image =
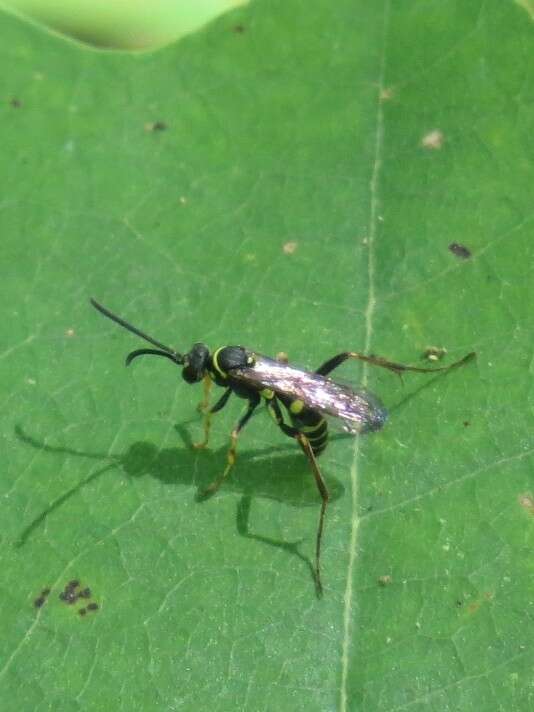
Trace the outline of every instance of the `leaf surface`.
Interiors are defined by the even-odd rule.
[[[534,39],[529,14],[511,2],[258,3],[219,19],[204,31],[151,55],[91,52],[9,17],[3,17],[1,130],[2,337],[0,363],[4,467],[1,482],[0,697],[6,710],[407,710],[531,710],[533,550],[532,233]],[[475,349],[478,361],[443,376],[395,375],[350,363],[339,374],[378,393],[391,412],[384,430],[357,440],[335,436],[319,462],[331,493],[323,550],[324,599],[316,600],[311,574],[319,498],[304,458],[261,412],[241,435],[236,469],[217,497],[200,503],[195,496],[224,469],[229,433],[243,406],[234,398],[214,422],[209,451],[193,451],[190,443],[202,438],[198,388],[189,387],[167,360],[145,359],[123,368],[124,355],[143,344],[89,307],[90,295],[166,344],[183,351],[199,340],[215,347],[240,343],[272,356],[281,351],[310,368],[349,348],[424,366],[427,347],[445,347],[447,364]],[[74,579],[92,596],[70,605],[58,597]],[[453,242],[470,250],[469,258],[448,249]],[[45,587],[52,590],[39,609],[33,604]],[[90,600],[100,608],[79,615]]]

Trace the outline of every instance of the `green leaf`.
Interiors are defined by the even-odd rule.
[[[155,54],[135,55],[91,52],[6,16],[2,24],[1,134],[2,338],[0,361],[4,467],[1,481],[0,696],[4,710],[462,710],[531,710],[534,564],[532,301],[533,108],[534,40],[530,15],[516,4],[499,2],[289,3],[273,0],[222,17],[207,29]],[[319,462],[331,493],[322,553],[325,596],[317,600],[311,572],[320,499],[302,453],[262,412],[241,435],[236,468],[218,495],[201,503],[195,495],[223,472],[231,428],[241,409],[235,397],[214,421],[209,450],[195,451],[189,445],[202,437],[202,420],[195,408],[202,395],[166,360],[141,360],[125,370],[124,355],[144,344],[90,308],[90,295],[166,344],[185,350],[200,339],[213,347],[240,342],[268,355],[282,351],[311,368],[344,349],[357,349],[425,367],[427,347],[446,348],[441,366],[476,350],[477,361],[444,375],[394,375],[350,362],[339,375],[365,384],[385,401],[391,415],[383,431],[355,440],[336,436]],[[70,605],[58,597],[74,579],[91,595]],[[34,603],[44,588],[52,589],[41,608]],[[465,246],[472,256],[449,250],[451,243]],[[90,600],[100,608],[79,615]]]

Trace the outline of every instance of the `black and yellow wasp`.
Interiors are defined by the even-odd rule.
[[[182,376],[188,384],[204,381],[204,398],[200,407],[205,415],[203,441],[194,446],[204,448],[208,442],[212,415],[224,407],[232,394],[249,401],[246,410],[232,431],[226,467],[221,476],[208,486],[203,494],[210,495],[217,491],[235,463],[237,442],[239,434],[262,401],[283,433],[297,441],[309,461],[322,502],[316,539],[315,572],[317,591],[321,593],[320,556],[324,519],[329,493],[317,463],[317,458],[325,449],[328,439],[328,427],[325,415],[341,419],[344,430],[354,435],[379,430],[387,420],[387,412],[379,399],[366,389],[355,389],[332,380],[327,376],[348,359],[355,359],[388,369],[400,375],[404,372],[432,373],[449,370],[465,363],[474,356],[473,352],[449,366],[434,368],[419,368],[389,361],[381,357],[352,352],[343,352],[328,360],[313,372],[291,366],[283,356],[273,359],[241,346],[223,346],[211,353],[205,344],[196,342],[188,353],[181,354],[144,333],[107,309],[92,298],[90,303],[102,314],[156,347],[133,350],[126,356],[126,366],[139,356],[150,355],[162,356],[183,367]],[[209,390],[214,383],[225,391],[215,404],[209,408]]]

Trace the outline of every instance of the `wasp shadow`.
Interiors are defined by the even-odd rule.
[[[134,442],[122,454],[111,455],[101,452],[93,452],[66,446],[51,445],[30,435],[19,425],[15,425],[15,436],[24,444],[50,455],[78,457],[103,463],[55,499],[24,528],[14,545],[21,548],[55,511],[93,482],[117,468],[133,479],[151,476],[167,486],[183,486],[196,489],[195,499],[199,504],[210,499],[203,496],[204,491],[221,473],[227,462],[227,445],[211,451],[211,449],[195,450],[185,423],[174,427],[184,447],[159,448],[151,442],[142,441]],[[298,542],[287,542],[251,533],[247,524],[252,498],[265,498],[282,502],[299,508],[313,506],[319,508],[321,500],[307,461],[295,443],[291,441],[285,444],[258,449],[240,451],[234,468],[222,487],[225,492],[235,492],[242,496],[236,511],[236,527],[239,534],[286,551],[297,556],[306,563],[313,578],[313,567],[310,560],[298,551]],[[345,488],[336,477],[329,475],[325,477],[332,501],[343,496]]]

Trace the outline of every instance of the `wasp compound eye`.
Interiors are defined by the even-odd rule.
[[[190,365],[187,365],[182,371],[182,376],[185,381],[190,384],[196,383],[202,379],[202,374],[200,373]]]

